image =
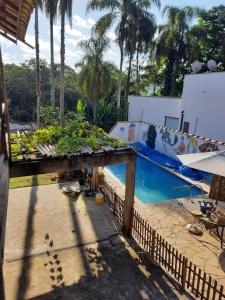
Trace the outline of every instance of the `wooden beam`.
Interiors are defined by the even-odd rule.
[[[4,279],[3,274],[4,249],[5,239],[6,225],[7,213],[8,201],[9,181],[9,172],[8,161],[3,159],[5,158],[1,154],[0,159],[0,210],[0,299],[3,300],[5,299]]]
[[[17,18],[17,26],[16,39],[18,39],[19,35],[20,25],[20,21],[22,6],[22,0],[20,0],[19,3],[19,8]]]
[[[8,201],[9,181],[9,166],[8,161],[9,160],[5,159],[4,160],[2,163],[2,170],[0,176],[0,261],[2,258],[2,262],[3,260],[5,237],[6,224],[7,212]]]
[[[49,173],[62,172],[69,170],[78,170],[97,167],[123,163],[128,164],[130,159],[132,159],[134,152],[132,149],[127,151],[117,151],[110,153],[100,153],[88,155],[80,155],[74,156],[70,158],[43,158],[32,160],[19,160],[10,162],[10,177],[18,177]]]
[[[3,99],[0,99],[0,107],[2,120],[1,129],[2,129],[1,134],[1,140],[3,140],[2,144],[1,142],[1,147],[0,151],[4,153],[6,157],[11,157],[11,150],[10,133],[9,124],[8,105],[8,99],[6,90],[6,86],[4,74],[4,68],[2,58],[1,46],[0,48],[0,82],[2,89]],[[5,145],[3,143],[4,141]],[[4,112],[3,110],[4,107]],[[4,134],[4,138],[3,136]]]
[[[127,165],[126,172],[126,189],[125,194],[124,213],[123,228],[123,232],[127,237],[131,236],[132,221],[133,211],[134,202],[135,182],[136,160],[136,153],[133,153]]]

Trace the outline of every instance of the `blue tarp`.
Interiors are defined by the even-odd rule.
[[[207,180],[207,181],[211,181],[211,175],[207,173],[190,168],[186,166],[183,166],[181,162],[173,158],[166,154],[162,153],[143,144],[139,142],[136,143],[130,144],[135,148],[137,152],[149,158],[153,161],[160,165],[168,167],[172,169],[174,169],[183,175],[193,180],[199,180],[203,178]]]

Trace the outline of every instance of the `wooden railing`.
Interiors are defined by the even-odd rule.
[[[171,245],[151,227],[147,221],[143,219],[137,211],[133,208],[131,235],[134,239],[142,248],[144,252],[148,253],[152,261],[153,261],[168,273],[179,283],[182,288],[191,294],[197,299],[208,300],[220,300],[225,299],[225,294],[224,287],[194,264]],[[102,190],[106,201],[109,205],[112,212],[121,224],[123,220],[123,212],[124,202],[122,198],[118,196],[114,189],[106,183]]]

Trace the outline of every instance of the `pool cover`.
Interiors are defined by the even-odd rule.
[[[199,180],[204,178],[205,179],[210,181],[211,180],[211,176],[207,173],[196,170],[183,165],[182,164],[181,162],[164,153],[162,153],[143,144],[139,142],[137,142],[130,145],[134,147],[138,153],[150,159],[156,163],[162,166],[164,166],[173,169],[177,171],[183,175],[193,180]]]

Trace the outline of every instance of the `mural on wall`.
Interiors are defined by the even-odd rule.
[[[186,137],[188,138],[187,151],[187,153],[196,153],[198,150],[198,142],[196,138],[192,136],[191,136]]]
[[[219,151],[219,149],[218,145],[210,143],[204,143],[198,146],[199,151],[203,153],[204,152],[208,152]]]
[[[165,153],[174,158],[177,159],[177,155],[182,154],[189,154],[194,153],[214,151],[225,150],[225,146],[214,143],[210,141],[204,140],[190,135],[184,134],[170,130],[145,123],[127,123],[119,122],[117,126],[113,130],[112,134],[121,138],[126,142],[132,143],[133,142],[140,142],[150,147],[163,153]]]
[[[129,125],[128,134],[128,142],[131,143],[134,141],[134,137],[136,126],[136,124],[132,123]]]
[[[185,140],[184,141],[184,136],[182,136],[179,144],[177,150],[177,154],[184,154],[186,149]]]
[[[170,132],[167,130],[162,129],[160,130],[161,138],[162,142],[163,142],[169,145],[169,146],[173,146],[177,144],[178,140],[178,139],[177,135],[174,136],[174,140],[172,142]]]
[[[155,126],[151,125],[150,125],[148,129],[147,134],[146,145],[152,148],[153,149],[155,149],[155,145],[157,134],[157,132]]]

